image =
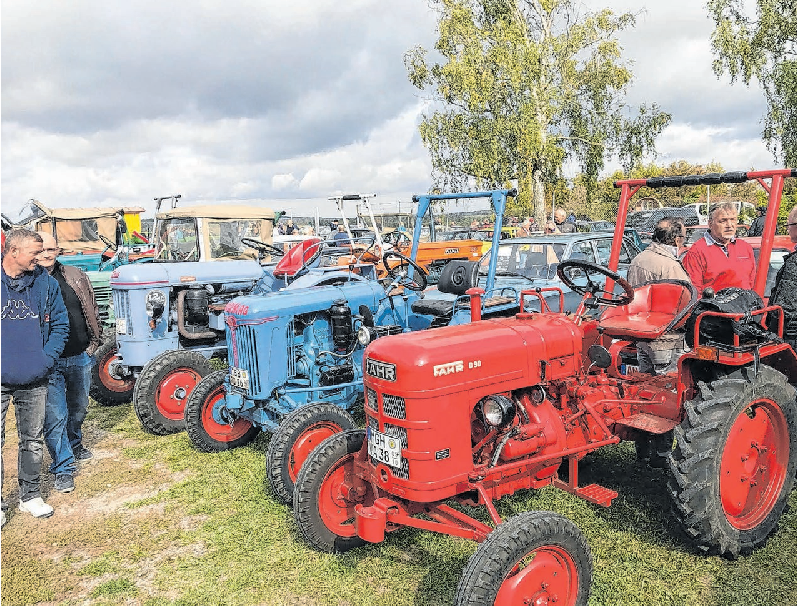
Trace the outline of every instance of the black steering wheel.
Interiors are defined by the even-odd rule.
[[[269,255],[283,256],[285,254],[284,250],[270,244],[262,242],[256,239],[248,237],[241,237],[240,242],[244,245],[257,250]]]
[[[386,251],[383,256],[382,261],[388,275],[398,286],[402,286],[413,291],[423,291],[427,286],[426,271],[413,260],[395,251]],[[395,257],[401,261],[393,267],[389,266],[388,259]],[[411,279],[403,269],[410,266],[415,270]]]
[[[382,235],[382,239],[384,243],[394,247],[395,248],[400,248],[411,245],[411,239],[407,233],[396,230]]]
[[[557,274],[560,280],[573,291],[582,295],[589,293],[598,305],[616,307],[626,305],[632,302],[634,298],[634,289],[623,277],[607,268],[591,262],[578,260],[568,260],[559,264]],[[599,274],[611,279],[625,291],[621,294],[605,291],[605,281],[602,285],[592,281],[590,274]],[[583,271],[587,281],[585,286],[575,284],[567,271],[572,267]]]
[[[117,249],[117,245],[109,240],[108,238],[101,234],[98,234],[99,239],[109,248],[114,251],[118,250]]]

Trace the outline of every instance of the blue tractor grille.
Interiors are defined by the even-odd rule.
[[[378,402],[376,392],[370,388],[366,388],[366,395],[365,404],[368,409],[374,412],[378,412]]]
[[[126,334],[130,335],[134,334],[133,319],[133,315],[130,309],[130,296],[128,291],[117,290],[113,292],[114,304],[114,310],[116,319],[122,319],[126,320],[127,326]]]
[[[405,428],[385,423],[382,432],[383,433],[397,439],[401,442],[403,450],[408,448],[407,430]],[[400,470],[391,466],[390,468],[394,476],[402,479],[409,480],[409,464],[407,459],[402,457]],[[366,414],[368,427],[372,430],[379,431],[379,424],[377,419]],[[381,463],[375,459],[369,456],[371,464],[375,466]]]
[[[110,304],[112,296],[112,292],[109,285],[92,284],[93,289],[99,312],[100,325],[107,325],[110,317]]]
[[[258,353],[256,345],[257,340],[256,338],[257,334],[254,326],[243,325],[233,328],[234,337],[237,349],[238,359],[236,366],[247,371],[249,378],[249,394],[258,394],[260,391],[260,379]]]
[[[385,416],[397,419],[406,419],[405,401],[403,397],[387,394],[382,394],[382,400],[383,412]]]
[[[300,349],[294,341],[294,321],[290,320],[286,328],[288,348],[289,349],[287,357],[287,378],[296,378],[296,360],[299,359]]]

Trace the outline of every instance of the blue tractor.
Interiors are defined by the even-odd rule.
[[[321,268],[310,269],[308,275],[327,273],[327,279],[315,281],[319,286],[234,298],[225,309],[229,368],[204,376],[189,397],[185,410],[185,426],[193,445],[202,452],[217,452],[244,445],[262,431],[275,431],[269,452],[269,477],[276,496],[287,503],[300,464],[313,447],[332,433],[355,427],[349,411],[362,396],[363,352],[369,341],[383,336],[426,329],[441,321],[458,322],[470,317],[470,307],[459,307],[456,300],[436,299],[438,291],[444,297],[460,295],[463,269],[478,265],[478,261],[452,260],[443,268],[436,291],[426,296],[426,274],[415,261],[425,216],[433,231],[432,202],[463,198],[489,198],[499,226],[509,196],[515,195],[515,189],[481,192],[415,196],[418,207],[413,244],[409,258],[389,249],[383,256],[383,267],[388,268],[388,278],[378,281],[373,265],[354,264],[345,270]],[[512,315],[519,309],[516,293],[490,293],[496,267],[493,262],[483,303],[485,316]],[[497,245],[501,229],[495,229],[493,246]]]

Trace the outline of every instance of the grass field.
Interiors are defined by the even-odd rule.
[[[14,512],[2,535],[2,605],[13,606],[39,603],[176,605],[253,604],[433,606],[451,604],[461,572],[476,545],[468,541],[405,528],[392,535],[383,544],[364,547],[339,557],[312,551],[297,538],[290,509],[273,501],[263,480],[268,437],[264,434],[249,447],[222,454],[198,454],[184,434],[158,438],[143,433],[129,405],[107,408],[93,406],[86,424],[87,441],[96,458],[82,466],[75,492],[64,496],[45,487],[46,498],[56,507],[55,517],[40,521]],[[664,473],[638,465],[628,444],[600,451],[582,473],[582,482],[595,481],[621,493],[610,509],[599,507],[552,488],[524,492],[497,503],[503,517],[531,509],[553,510],[569,517],[586,535],[596,563],[590,605],[797,605],[797,490],[790,497],[791,510],[782,518],[781,527],[762,550],[733,562],[694,554],[680,536],[668,511]],[[11,412],[4,457],[7,471],[5,496],[15,482],[16,439]]]

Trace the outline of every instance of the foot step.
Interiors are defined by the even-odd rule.
[[[590,502],[607,507],[611,505],[612,501],[618,496],[618,492],[596,484],[592,484],[587,486],[575,488],[560,480],[555,480],[554,485],[561,489],[576,495]]]

